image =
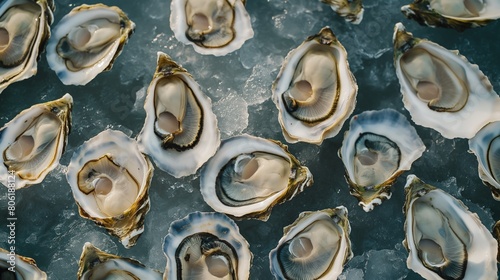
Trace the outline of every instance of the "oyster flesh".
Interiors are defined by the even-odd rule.
[[[251,24],[251,20],[244,6],[246,0],[172,0],[171,5],[170,26],[178,41],[184,44],[193,45],[195,51],[203,55],[210,54],[216,56],[223,56],[240,48],[246,40],[251,39],[254,34]]]
[[[134,31],[135,25],[122,10],[115,6],[110,7],[103,4],[87,5],[84,4],[75,8],[68,14],[63,17],[53,30],[53,36],[51,37],[47,46],[47,60],[51,69],[55,71],[60,80],[66,85],[84,85],[91,81],[100,73],[111,69],[114,61],[120,54],[129,37]]]
[[[71,112],[73,99],[70,94],[65,94],[62,98],[52,101],[35,105],[21,112],[13,119],[0,129],[0,151],[1,155],[0,170],[0,181],[6,186],[10,187],[14,186],[17,189],[42,182],[46,175],[59,164],[59,160],[65,148],[71,125]],[[15,177],[11,178],[12,173]]]
[[[98,225],[105,228],[113,235],[119,237],[122,244],[128,248],[134,245],[144,229],[144,218],[150,207],[148,192],[153,172],[153,168],[150,162],[139,150],[135,141],[119,131],[111,130],[106,130],[82,144],[74,153],[67,170],[67,178],[82,217],[93,221]]]
[[[411,4],[401,7],[401,11],[407,18],[415,20],[420,24],[435,27],[441,27],[452,28],[463,32],[465,29],[483,26],[499,18],[500,18],[500,2],[496,0],[416,0]]]
[[[351,22],[354,24],[358,24],[362,21],[363,17],[364,11],[362,0],[322,0],[320,1],[331,6],[332,10],[336,12],[340,16],[344,17],[346,21]]]
[[[354,77],[349,68],[346,51],[329,28],[325,27],[316,35],[310,36],[298,47],[290,52],[285,59],[278,75],[272,86],[273,100],[279,111],[279,120],[285,139],[290,143],[302,141],[320,145],[325,138],[334,137],[341,129],[345,121],[352,113],[356,104],[357,85]]]
[[[133,259],[124,258],[104,252],[94,246],[90,243],[86,242],[83,248],[82,254],[79,261],[79,269],[77,275],[77,280],[94,280],[109,279],[132,280],[140,279],[149,280],[162,280],[162,273],[158,271],[147,268],[139,262]]]
[[[415,123],[438,131],[445,138],[471,138],[485,125],[493,121],[500,120],[500,97],[497,95],[487,77],[479,70],[478,66],[470,63],[456,51],[450,51],[430,41],[413,37],[411,33],[407,32],[402,24],[398,23],[395,27],[394,36],[394,62],[402,93],[405,107],[410,113]]]
[[[0,247],[0,279],[6,280],[10,279],[21,280],[46,280],[47,276],[45,272],[41,271],[36,265],[35,261],[30,258],[18,255],[14,251],[10,252]]]
[[[0,6],[0,94],[9,84],[26,79],[36,74],[37,70],[37,64],[40,54],[44,50],[46,42],[50,36],[50,26],[53,20],[53,10],[55,9],[53,0],[5,0]]]
[[[359,203],[366,212],[371,211],[375,205],[380,205],[382,201],[391,197],[390,188],[394,182],[405,170],[409,170],[413,162],[420,157],[426,148],[416,131],[403,115],[392,109],[385,109],[378,111],[366,111],[351,118],[349,131],[345,132],[343,143],[339,151],[339,156],[344,163],[346,180],[350,187],[351,195],[355,196],[360,202]]]
[[[249,279],[250,268],[253,256],[249,248],[249,244],[239,232],[238,225],[224,214],[218,213],[194,212],[183,218],[171,223],[169,230],[163,241],[163,251],[167,259],[166,269],[164,275],[164,280],[169,279],[203,280],[210,279]]]
[[[350,226],[347,215],[348,211],[343,205],[334,209],[326,209],[314,212],[302,212],[294,223],[284,228],[284,235],[279,241],[277,247],[272,250],[269,255],[271,271],[275,278],[280,280],[291,279],[289,280],[300,279],[334,280],[341,274],[344,264],[352,258],[351,243],[349,238],[350,230]]]
[[[406,216],[405,227],[405,238],[403,244],[409,253],[406,265],[426,279],[497,279],[497,266],[496,262],[498,246],[488,229],[483,225],[475,213],[471,213],[463,203],[443,191],[423,182],[414,175],[408,175],[405,188],[406,200],[403,210]]]
[[[200,178],[201,192],[205,201],[216,211],[227,214],[239,219],[252,218],[267,220],[271,212],[272,207],[285,201],[291,199],[305,188],[311,186],[313,182],[312,175],[307,167],[301,166],[299,161],[289,152],[286,146],[277,141],[269,140],[248,135],[241,135],[224,140],[216,154],[210,159],[202,169]]]
[[[145,123],[137,138],[140,149],[151,157],[158,167],[177,178],[193,174],[215,153],[220,144],[220,135],[217,125],[217,118],[212,111],[211,100],[202,91],[191,75],[183,68],[177,64],[166,54],[158,51],[157,67],[153,79],[148,88],[144,108],[147,113]]]

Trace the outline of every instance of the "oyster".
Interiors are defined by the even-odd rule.
[[[67,178],[82,217],[93,221],[98,225],[107,229],[109,233],[118,237],[123,245],[128,248],[134,245],[144,229],[144,218],[150,207],[148,192],[153,172],[153,168],[150,162],[139,150],[135,141],[129,138],[120,131],[105,130],[86,142],[75,151],[68,167]]]
[[[485,185],[489,186],[495,199],[500,201],[500,120],[489,124],[482,128],[474,137],[469,140],[469,144],[470,150],[476,155],[478,162],[478,167],[479,177],[481,178]]]
[[[346,51],[329,28],[325,27],[316,35],[310,36],[297,48],[293,50],[287,55],[278,75],[272,86],[273,100],[279,111],[279,121],[286,141],[293,143],[302,141],[320,145],[324,139],[337,135],[344,123],[353,111],[356,103],[357,85],[354,77],[349,68]]]
[[[495,92],[487,77],[480,71],[477,65],[470,64],[465,57],[459,55],[457,51],[450,51],[432,42],[425,39],[414,38],[412,34],[406,31],[403,24],[399,23],[395,25],[394,38],[394,62],[402,93],[405,107],[411,114],[413,121],[417,124],[435,129],[445,138],[471,138],[487,123],[500,119],[500,98]]]
[[[416,0],[411,4],[401,7],[401,11],[407,18],[415,20],[422,25],[427,25],[433,27],[442,27],[451,28],[462,31],[468,28],[480,27],[485,25],[496,19],[500,18],[500,2],[496,0]]]
[[[405,227],[406,236],[403,244],[409,252],[407,266],[427,279],[497,279],[497,267],[496,262],[498,246],[488,229],[484,227],[476,214],[469,212],[464,204],[443,191],[423,182],[414,175],[409,175],[405,188],[406,200],[403,210],[406,216]]]
[[[493,230],[493,234],[497,241],[498,247],[497,262],[500,263],[500,221],[497,221],[494,226]]]
[[[313,182],[313,178],[307,167],[301,165],[295,157],[288,152],[287,146],[277,141],[269,140],[248,135],[241,135],[224,140],[216,154],[210,159],[202,169],[200,178],[201,190],[204,199],[215,211],[224,213],[240,219],[247,218],[253,218],[267,220],[274,205],[282,203],[287,200],[291,199],[305,188],[311,186]]]
[[[172,0],[171,5],[170,26],[178,41],[184,44],[193,45],[195,51],[204,55],[209,54],[217,56],[223,56],[240,48],[246,40],[251,39],[254,34],[251,24],[251,20],[244,6],[246,0]]]
[[[0,94],[9,84],[26,79],[36,74],[37,70],[37,64],[40,54],[44,50],[46,42],[50,36],[50,26],[53,20],[53,10],[55,9],[53,0],[5,0],[0,6]]]
[[[86,242],[83,248],[79,263],[79,269],[77,275],[77,280],[90,280],[111,279],[132,280],[137,279],[158,280],[162,280],[162,274],[158,271],[147,268],[139,262],[133,259],[124,258],[101,251],[90,243]]]
[[[320,1],[331,6],[332,10],[336,12],[339,15],[345,18],[345,20],[354,24],[358,24],[362,21],[363,17],[364,11],[362,0],[322,0]]]
[[[164,279],[187,279],[191,280],[220,279],[249,279],[249,272],[253,256],[250,250],[247,242],[240,233],[237,224],[225,215],[220,213],[213,213],[195,212],[190,214],[182,219],[175,221],[171,224],[168,232],[163,241],[163,251],[167,259],[166,269],[164,275]]]
[[[46,280],[47,276],[45,272],[41,271],[36,265],[35,261],[30,258],[18,255],[14,251],[10,252],[4,249],[0,248],[0,279],[4,279],[6,280],[10,279],[23,280]]]
[[[66,85],[84,85],[91,81],[100,73],[111,69],[114,61],[121,52],[130,35],[134,32],[135,25],[122,10],[115,6],[109,7],[103,4],[87,5],[84,4],[75,8],[68,14],[63,17],[53,30],[53,36],[51,37],[47,46],[47,60],[51,69],[55,71],[60,80]]]
[[[271,251],[269,255],[271,273],[278,279],[306,279],[331,280],[336,279],[341,274],[344,264],[352,258],[351,243],[349,238],[350,230],[350,226],[347,215],[348,211],[343,205],[334,209],[329,209],[313,212],[302,212],[294,223],[284,228],[284,236],[280,239],[276,248]]]
[[[366,111],[351,118],[350,125],[350,130],[345,132],[343,143],[339,151],[339,156],[342,160],[345,168],[345,176],[350,188],[351,195],[355,196],[365,211],[371,211],[375,205],[380,205],[382,201],[391,197],[390,188],[394,182],[405,170],[409,170],[413,162],[420,157],[426,148],[416,131],[403,115],[392,109],[385,109],[378,111]]]
[[[178,65],[166,54],[158,51],[157,67],[153,79],[148,88],[144,107],[147,114],[144,126],[137,137],[140,149],[151,157],[157,166],[177,178],[195,173],[201,165],[205,163],[216,151],[220,143],[220,135],[217,125],[217,120],[211,108],[211,100],[201,90],[190,74],[183,68]]]
[[[65,148],[71,124],[71,112],[73,99],[70,94],[65,94],[62,98],[52,101],[35,105],[21,112],[13,119],[0,129],[0,150],[1,154],[0,173],[0,180],[5,186],[17,189],[42,182],[46,175],[59,164],[59,160]]]

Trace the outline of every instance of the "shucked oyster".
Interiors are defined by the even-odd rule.
[[[1,155],[0,164],[0,181],[6,186],[14,184],[16,189],[42,182],[46,175],[59,164],[59,160],[65,148],[71,124],[71,112],[73,99],[70,94],[65,94],[62,98],[52,101],[35,105],[23,111],[3,127],[0,130],[0,151]],[[15,174],[15,178],[9,178],[9,171]]]
[[[104,252],[93,246],[91,243],[88,242],[84,245],[82,254],[79,263],[79,269],[77,275],[77,280],[99,280],[103,279],[138,280],[162,280],[162,275],[160,272],[147,268],[139,262],[133,259],[124,258]]]
[[[30,258],[18,255],[14,251],[10,252],[4,249],[0,248],[0,279],[5,280],[13,279],[14,280],[46,280],[47,276],[45,272],[41,271],[36,265],[35,261]]]
[[[343,161],[345,169],[345,176],[350,188],[351,195],[355,196],[365,211],[371,211],[375,205],[380,205],[382,201],[391,197],[390,188],[394,182],[405,170],[409,170],[413,162],[420,157],[425,150],[425,146],[415,130],[403,115],[392,109],[385,109],[378,111],[367,111],[352,117],[349,131],[345,132],[343,143],[339,151],[339,156]]]
[[[347,209],[342,206],[333,209],[329,209],[313,212],[302,212],[294,223],[284,228],[284,236],[280,239],[277,247],[271,251],[269,255],[271,271],[275,278],[280,280],[291,279],[307,279],[330,280],[337,279],[343,269],[344,264],[352,258],[351,244],[349,239],[350,229],[350,225],[347,216]]]
[[[105,130],[86,142],[75,151],[67,170],[67,178],[82,217],[93,221],[98,225],[104,227],[112,234],[118,237],[124,246],[128,248],[134,245],[144,229],[144,218],[149,209],[149,199],[148,192],[153,172],[153,168],[150,162],[139,150],[135,141],[129,138],[120,131]]]
[[[144,106],[147,115],[144,126],[137,137],[140,149],[151,157],[158,167],[177,178],[195,173],[201,165],[205,163],[216,151],[220,143],[220,135],[217,125],[217,120],[211,108],[211,101],[202,91],[191,75],[183,68],[178,65],[166,54],[158,52],[157,66],[156,71],[147,91],[147,95]]]
[[[37,61],[41,52],[44,50],[46,42],[50,36],[50,26],[53,20],[53,15],[54,5],[53,0],[5,0],[0,6],[0,93],[9,85],[14,82],[29,78],[37,73]]]
[[[500,97],[495,93],[489,80],[479,69],[477,65],[470,64],[465,57],[459,55],[457,51],[450,51],[432,42],[425,39],[414,38],[412,34],[406,31],[403,24],[399,23],[395,25],[394,38],[394,62],[398,79],[400,83],[405,107],[410,113],[414,122],[420,125],[432,128],[441,133],[444,138],[471,138],[486,124],[493,121],[500,120]]]
[[[339,15],[345,18],[345,20],[354,24],[358,24],[362,21],[363,17],[364,11],[362,0],[321,0],[322,2],[327,4],[331,6],[332,10],[336,12]]]
[[[415,0],[414,3],[403,6],[401,10],[405,16],[416,21],[422,25],[427,25],[433,27],[444,27],[451,28],[462,31],[468,28],[483,26],[494,20],[500,18],[500,2],[496,0]]]
[[[121,52],[130,35],[134,32],[135,25],[126,15],[122,10],[115,6],[109,7],[102,4],[97,4],[93,5],[82,5],[74,8],[70,13],[63,17],[53,30],[53,35],[50,39],[47,48],[47,60],[51,69],[55,71],[60,80],[66,85],[85,85],[93,79],[100,73],[111,69],[114,61]]]
[[[171,5],[170,26],[174,33],[177,40],[185,44],[191,44],[198,53],[204,54],[211,54],[217,56],[223,56],[240,48],[245,41],[253,37],[254,33],[251,24],[250,18],[244,6],[246,0],[172,0]]]
[[[220,213],[212,213],[194,212],[182,219],[173,222],[170,226],[169,231],[163,241],[163,251],[167,259],[166,269],[164,275],[164,280],[170,279],[189,280],[224,279],[244,280],[249,279],[249,272],[253,256],[250,250],[247,242],[240,233],[237,224],[225,215]]]
[[[321,144],[324,139],[335,136],[340,130],[345,121],[353,111],[356,102],[357,86],[355,79],[349,68],[346,51],[329,28],[325,27],[316,35],[308,37],[298,48],[293,50],[288,54],[272,87],[273,95],[273,100],[279,111],[279,120],[285,139],[291,143],[302,141],[317,144]]]
[[[289,153],[287,147],[279,142],[245,135],[230,138],[223,141],[219,150],[206,164],[202,169],[200,178],[201,190],[204,200],[215,210],[239,218],[255,218],[263,220],[267,220],[274,205],[281,203],[292,198],[299,193],[306,187],[311,186],[313,182],[312,176],[307,167],[301,166],[297,159]]]
[[[406,236],[403,244],[409,252],[407,266],[427,279],[497,279],[497,267],[496,262],[498,246],[488,229],[484,227],[476,214],[469,212],[464,204],[441,190],[426,184],[414,175],[409,175],[405,186],[406,200],[403,210],[406,216],[405,227]]]

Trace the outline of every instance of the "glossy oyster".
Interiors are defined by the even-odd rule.
[[[465,57],[459,55],[457,51],[451,51],[425,39],[414,38],[412,34],[406,31],[402,24],[398,23],[395,27],[394,38],[394,60],[396,71],[401,87],[405,107],[410,113],[415,123],[427,127],[433,128],[447,138],[471,138],[487,123],[500,119],[500,97],[495,93],[489,80],[479,69],[477,65],[470,64]]]
[[[351,118],[350,125],[350,130],[345,133],[342,146],[339,150],[339,156],[343,161],[345,169],[345,176],[350,188],[351,195],[355,196],[365,211],[371,211],[375,205],[380,205],[382,201],[391,197],[390,188],[394,182],[405,170],[409,170],[413,162],[420,157],[425,150],[425,146],[415,130],[403,115],[392,109],[386,109],[378,111],[366,111]]]
[[[0,6],[0,94],[9,84],[26,79],[36,74],[37,70],[37,64],[40,54],[44,50],[46,42],[50,36],[50,26],[53,20],[53,15],[54,5],[53,0],[5,0]]]
[[[195,173],[216,151],[220,143],[220,135],[217,125],[217,119],[212,111],[211,100],[202,91],[191,75],[183,68],[177,64],[166,54],[158,52],[157,66],[156,71],[147,91],[147,95],[144,106],[147,115],[144,125],[137,138],[141,151],[149,155],[159,168],[178,178]]]
[[[332,10],[336,12],[340,16],[344,17],[346,21],[351,22],[354,24],[358,24],[362,21],[363,17],[364,11],[362,0],[321,0],[321,2],[325,3],[331,6]]]
[[[313,178],[307,167],[301,166],[298,160],[288,152],[287,146],[277,141],[269,140],[248,135],[241,135],[224,140],[216,154],[210,159],[202,169],[200,178],[201,190],[204,199],[215,211],[227,214],[237,218],[253,218],[267,220],[271,212],[272,207],[291,199],[305,188],[311,186],[313,182]]]
[[[4,249],[0,248],[0,279],[4,279],[6,280],[10,279],[23,280],[46,280],[47,276],[45,272],[41,271],[36,265],[35,261],[30,258],[18,255],[14,252],[10,252]]]
[[[84,85],[91,81],[100,73],[111,69],[114,61],[121,52],[129,37],[133,33],[135,25],[122,10],[114,6],[110,7],[102,4],[88,5],[84,4],[75,8],[68,14],[63,17],[53,30],[53,36],[51,37],[47,46],[47,60],[51,69],[55,71],[60,80],[66,85]]]
[[[489,186],[495,199],[500,201],[500,120],[489,124],[482,128],[474,137],[469,140],[469,144],[470,150],[476,155],[478,162],[478,168],[479,176],[485,185]]]
[[[496,262],[498,246],[496,241],[478,218],[477,214],[469,212],[464,204],[443,191],[423,182],[414,175],[409,175],[405,186],[406,200],[403,210],[406,216],[405,227],[406,236],[403,244],[409,252],[407,266],[427,279],[497,279],[497,266]]]
[[[284,236],[280,239],[277,247],[271,251],[269,255],[270,261],[270,268],[272,273],[276,279],[303,279],[334,280],[341,274],[344,264],[352,258],[351,243],[349,238],[350,230],[350,226],[347,215],[349,213],[345,207],[341,206],[334,209],[329,209],[313,212],[302,212],[294,223],[284,228]]]
[[[153,172],[153,168],[150,162],[139,150],[136,142],[119,131],[111,130],[106,130],[82,144],[74,153],[67,170],[67,178],[82,217],[93,221],[98,225],[107,229],[109,233],[118,237],[123,245],[128,248],[134,245],[144,229],[144,218],[150,207],[148,192]]]
[[[411,4],[401,7],[401,11],[407,18],[415,20],[422,25],[427,25],[433,27],[441,27],[452,28],[461,31],[470,28],[483,26],[500,17],[500,2],[496,0],[416,0]]]
[[[237,224],[225,215],[220,213],[195,212],[190,214],[182,219],[175,221],[171,224],[168,232],[163,241],[163,251],[167,259],[166,269],[164,275],[164,279],[187,279],[191,280],[220,279],[249,279],[249,272],[253,256],[249,249],[249,245],[240,233]]]
[[[124,258],[104,252],[94,246],[90,243],[86,242],[83,248],[82,254],[79,261],[79,269],[77,275],[77,280],[94,280],[109,279],[132,280],[142,279],[146,280],[161,280],[162,276],[161,272],[147,268],[142,264],[134,259]]]
[[[297,48],[293,50],[288,54],[272,87],[273,100],[279,111],[279,120],[285,139],[290,143],[302,141],[320,145],[325,138],[334,137],[341,129],[345,121],[353,111],[356,103],[357,85],[354,77],[349,68],[346,51],[329,28],[325,27],[316,35],[310,36]]]
[[[254,33],[251,24],[251,20],[244,6],[246,0],[172,0],[171,5],[170,26],[178,41],[184,44],[193,45],[195,51],[204,55],[209,54],[217,56],[223,56],[240,48],[245,41],[253,37]]]
[[[17,189],[42,182],[46,175],[59,164],[59,160],[65,148],[71,124],[71,112],[73,99],[70,94],[65,94],[62,98],[52,101],[35,105],[21,112],[13,119],[0,129],[0,150],[1,154],[0,171],[0,180],[5,186]],[[10,176],[13,172],[14,177]]]

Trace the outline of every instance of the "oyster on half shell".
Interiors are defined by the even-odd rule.
[[[493,121],[500,120],[500,98],[494,90],[487,77],[479,70],[478,66],[470,63],[456,51],[450,51],[428,40],[416,38],[411,33],[407,32],[402,24],[398,23],[395,27],[394,36],[394,62],[397,76],[400,84],[405,108],[409,111],[414,123],[437,130],[445,138],[471,138],[485,125]]]
[[[47,280],[47,276],[45,272],[44,272],[38,268],[34,260],[28,257],[21,256],[16,254],[16,252],[10,252],[0,247],[0,279],[5,280],[13,279],[18,280]]]
[[[363,17],[364,11],[362,0],[319,0],[322,2],[331,6],[332,10],[336,12],[340,16],[344,17],[346,21],[351,22],[354,24],[358,24],[362,21]]]
[[[287,142],[292,143],[299,141],[320,144],[326,138],[334,137],[341,129],[345,121],[353,111],[356,103],[357,85],[354,77],[349,68],[346,51],[329,28],[325,27],[317,34],[309,37],[298,47],[290,52],[285,59],[278,75],[272,86],[273,100],[279,111],[278,119]]]
[[[497,266],[496,262],[498,246],[497,242],[475,213],[471,213],[463,203],[443,191],[423,182],[414,175],[408,175],[405,189],[406,199],[403,211],[406,215],[405,228],[405,238],[403,244],[409,253],[406,265],[426,279],[466,279],[470,280],[483,279],[497,279]]]

